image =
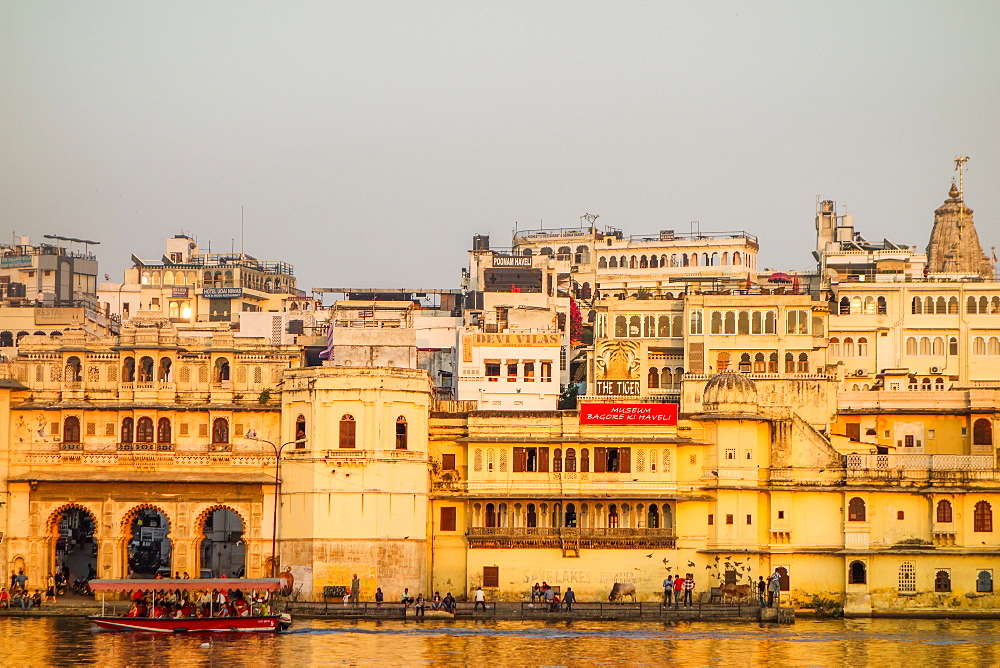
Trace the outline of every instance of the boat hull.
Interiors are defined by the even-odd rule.
[[[154,633],[260,633],[277,632],[282,624],[279,615],[261,617],[227,617],[205,618],[151,618],[94,616],[89,618],[94,625],[103,630]]]

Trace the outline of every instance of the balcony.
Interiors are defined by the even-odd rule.
[[[675,548],[676,536],[673,528],[596,528],[522,527],[512,528],[470,527],[466,535],[470,548],[501,548],[610,549],[638,549]]]
[[[993,457],[989,455],[911,454],[879,454],[873,455],[851,454],[844,457],[847,476],[848,480],[874,480],[904,482],[967,483],[971,481],[996,481],[1000,479],[994,465]]]

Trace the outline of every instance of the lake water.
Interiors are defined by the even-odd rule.
[[[32,618],[0,617],[0,661],[6,666],[83,665],[118,666],[216,666],[433,665],[657,665],[672,663],[700,666],[732,665],[803,666],[1000,666],[1000,620],[800,620],[792,626],[699,622],[674,624],[581,622],[537,623],[519,621],[449,622],[360,622],[298,619],[290,634],[254,636],[152,635],[92,631],[85,618]]]

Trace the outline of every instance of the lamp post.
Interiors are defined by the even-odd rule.
[[[271,446],[275,454],[275,494],[272,531],[271,577],[277,577],[277,568],[276,553],[278,512],[280,496],[280,470],[281,456],[282,452],[285,447],[294,443],[305,443],[305,438],[290,441],[277,445],[269,440],[256,437],[248,437],[249,440],[266,443]]]

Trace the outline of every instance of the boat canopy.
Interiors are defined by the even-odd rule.
[[[228,590],[232,589],[279,590],[285,585],[284,581],[279,578],[258,578],[254,579],[240,578],[212,578],[210,579],[93,579],[88,583],[92,591],[140,591],[163,590]]]

